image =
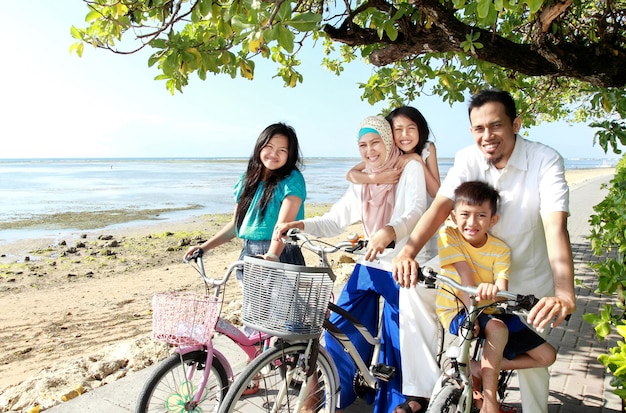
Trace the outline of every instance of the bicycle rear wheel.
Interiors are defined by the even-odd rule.
[[[224,401],[220,407],[219,413],[243,412],[248,413],[290,413],[317,412],[334,413],[336,401],[337,381],[336,368],[324,349],[319,349],[315,363],[315,370],[307,381],[305,366],[310,359],[308,342],[273,347],[261,354],[248,365],[232,385]],[[243,395],[244,391],[250,383],[258,383],[258,390],[255,394]]]
[[[228,380],[226,372],[220,361],[214,357],[208,381],[202,394],[197,403],[192,402],[202,383],[207,356],[205,351],[199,350],[181,355],[176,353],[160,363],[148,379],[140,393],[135,413],[164,412],[214,412],[221,401],[225,398],[228,388]]]
[[[464,406],[460,406],[462,391],[455,382],[448,380],[443,383],[442,387],[430,401],[427,413],[455,413],[457,410],[463,412]]]

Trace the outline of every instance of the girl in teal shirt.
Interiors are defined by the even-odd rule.
[[[293,245],[286,245],[279,240],[272,240],[275,224],[304,219],[304,201],[306,197],[306,188],[303,176],[299,169],[302,165],[302,161],[297,137],[294,129],[282,123],[269,125],[258,137],[254,150],[249,160],[246,172],[241,176],[234,189],[236,203],[233,217],[229,223],[208,240],[200,245],[190,247],[184,257],[189,257],[196,249],[201,248],[206,252],[237,237],[243,239],[243,247],[240,257],[249,256],[260,256],[265,259],[304,266],[304,258],[299,248]],[[238,271],[237,278],[241,281],[244,275]]]

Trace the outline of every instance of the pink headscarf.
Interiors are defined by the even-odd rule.
[[[387,225],[391,218],[394,206],[396,186],[395,184],[364,184],[362,187],[362,199],[363,205],[362,216],[362,220],[366,236],[369,237],[377,231]],[[375,174],[386,170],[395,168],[400,156],[401,152],[394,143],[392,131],[388,121],[384,118],[380,116],[371,116],[364,119],[360,124],[358,136],[359,141],[364,134],[371,133],[377,133],[382,139],[386,148],[386,158],[382,165],[377,168],[373,168],[366,162],[365,172],[369,174]]]

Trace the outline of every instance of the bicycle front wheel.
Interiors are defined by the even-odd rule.
[[[460,402],[462,391],[455,382],[448,380],[442,384],[443,386],[430,401],[427,413],[446,413],[465,412],[465,403]]]
[[[206,367],[207,353],[201,350],[183,354],[174,354],[166,359],[156,368],[147,381],[139,395],[136,413],[163,412],[215,412],[219,403],[224,399],[228,389],[228,381],[226,372],[220,361],[214,358],[211,364],[208,380],[201,394],[197,395],[203,380]]]
[[[336,404],[337,380],[336,367],[323,348],[318,350],[317,357],[311,358],[309,343],[296,343],[273,347],[261,354],[248,365],[232,385],[223,403],[220,407],[219,413],[243,412],[248,413],[291,413],[314,412],[334,413]],[[305,369],[309,362],[315,360],[314,372],[307,378]]]

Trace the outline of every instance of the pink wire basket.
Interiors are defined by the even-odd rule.
[[[153,315],[152,320],[152,338],[174,345],[203,345],[210,342],[221,308],[221,300],[211,295],[184,292],[155,293],[152,300]]]

